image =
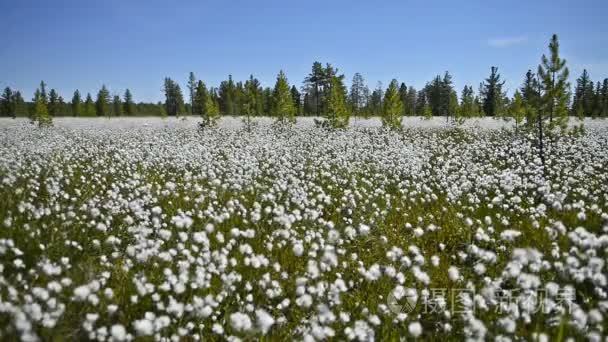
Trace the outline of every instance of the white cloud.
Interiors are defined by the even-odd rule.
[[[497,38],[489,39],[488,41],[488,45],[492,47],[500,48],[504,48],[524,43],[529,39],[525,36],[517,36],[515,37],[509,37]]]

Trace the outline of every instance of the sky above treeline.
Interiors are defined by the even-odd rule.
[[[185,91],[188,74],[191,70],[209,86],[217,86],[231,74],[235,80],[245,80],[251,73],[266,86],[273,86],[278,70],[284,70],[290,83],[300,87],[314,61],[332,64],[345,74],[348,86],[355,72],[361,72],[371,90],[381,81],[385,88],[393,77],[418,89],[437,75],[450,70],[459,95],[464,84],[473,85],[475,92],[494,64],[498,67],[510,95],[519,86],[527,69],[536,69],[552,34],[557,33],[560,39],[562,56],[566,58],[571,72],[571,84],[585,67],[595,81],[608,77],[608,0],[584,1],[547,0],[523,1],[327,1],[134,1],[0,1],[0,86],[21,90],[28,101],[42,79],[69,101],[75,88],[95,96],[102,84],[106,84],[112,94],[122,94],[126,88],[130,88],[136,101],[159,101],[163,99],[161,89],[164,76],[177,80]]]

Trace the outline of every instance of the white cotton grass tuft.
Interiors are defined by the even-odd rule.
[[[418,322],[413,322],[408,325],[408,331],[411,336],[415,338],[417,338],[421,336],[422,332],[422,325]]]
[[[229,316],[230,318],[230,323],[231,327],[237,331],[241,332],[245,332],[251,330],[252,326],[252,323],[250,317],[246,314],[238,312],[234,313],[233,313]]]
[[[448,269],[448,277],[451,281],[456,282],[460,280],[460,273],[457,267],[453,266],[450,266]]]
[[[256,317],[256,322],[258,329],[263,333],[261,334],[266,335],[272,326],[274,325],[275,321],[274,319],[269,313],[262,309],[259,309],[255,311]]]
[[[20,119],[0,120],[4,144],[0,151],[0,192],[14,194],[1,211],[0,249],[3,292],[0,308],[8,314],[3,339],[31,341],[58,338],[58,326],[81,331],[84,339],[111,341],[200,339],[212,334],[218,340],[264,339],[288,334],[297,340],[384,340],[388,325],[400,336],[423,340],[426,334],[450,334],[472,340],[550,340],[549,334],[519,329],[529,321],[550,327],[554,322],[527,301],[501,306],[496,291],[506,285],[527,299],[542,290],[545,308],[554,313],[569,313],[564,338],[600,340],[608,305],[608,280],[604,253],[608,245],[608,209],[602,200],[608,190],[601,167],[608,162],[607,125],[602,120],[586,121],[584,136],[557,135],[546,158],[546,176],[540,177],[541,163],[529,132],[515,135],[492,127],[512,127],[512,120],[468,119],[455,131],[442,120],[403,117],[406,134],[381,129],[381,119],[351,119],[351,127],[339,130],[316,129],[312,118],[299,118],[295,126],[275,127],[269,118],[254,118],[260,125],[244,131],[240,118],[223,117],[218,127],[197,130],[198,118],[139,119],[135,118],[90,119],[56,117],[57,126],[39,130]],[[434,289],[447,280],[450,288],[465,291],[458,304],[473,310],[464,313],[451,310],[452,293]],[[421,303],[437,305],[432,316],[409,308]],[[543,244],[531,245],[528,236],[542,235]],[[580,283],[591,285],[581,293],[574,291]],[[295,311],[307,313],[295,322]]]

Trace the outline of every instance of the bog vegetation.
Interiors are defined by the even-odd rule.
[[[4,119],[0,132],[0,340],[82,340],[117,341],[144,340],[395,340],[399,338],[560,341],[567,338],[601,340],[606,330],[608,283],[605,264],[608,241],[608,131],[603,120],[583,128],[566,124],[573,111],[582,117],[604,99],[588,84],[570,101],[567,69],[555,35],[536,73],[528,72],[524,86],[507,102],[497,68],[493,68],[478,98],[467,85],[459,103],[447,72],[418,92],[394,82],[368,97],[361,75],[356,75],[349,95],[336,68],[315,63],[302,102],[282,71],[273,90],[261,88],[254,78],[228,92],[211,90],[190,75],[191,112],[203,116],[202,127],[141,126],[135,127],[102,126],[97,119],[81,127],[52,126],[58,100],[43,82],[35,96],[31,119],[43,127]],[[97,100],[71,101],[76,111],[135,114],[138,104],[113,96],[103,87]],[[467,116],[482,112],[497,117],[510,113],[516,124],[513,130],[458,126]],[[414,113],[445,116],[453,124],[440,128],[403,128],[401,118]],[[169,115],[183,114],[183,95],[177,82],[165,79],[166,102],[161,108]],[[349,127],[350,114],[382,116],[383,128]],[[295,115],[304,113],[324,116],[323,128],[297,126]],[[245,126],[217,127],[220,114],[243,114]],[[258,126],[251,117],[268,110],[278,123]],[[232,97],[240,86],[245,96]]]

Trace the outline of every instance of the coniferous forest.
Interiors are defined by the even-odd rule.
[[[247,80],[234,80],[231,75],[218,85],[205,84],[204,76],[197,77],[196,73],[190,72],[184,91],[174,79],[166,77],[162,83],[162,90],[166,101],[157,103],[136,102],[130,89],[110,91],[105,84],[95,93],[82,93],[77,89],[71,94],[61,94],[42,80],[29,102],[19,90],[7,87],[2,91],[0,106],[0,117],[23,117],[36,115],[38,101],[43,104],[51,117],[58,116],[90,117],[101,116],[138,116],[221,115],[280,116],[284,111],[297,116],[333,116],[342,113],[362,117],[382,116],[398,109],[393,115],[406,116],[441,116],[459,118],[488,116],[493,117],[517,117],[519,111],[535,106],[543,76],[534,68],[522,74],[521,87],[508,96],[498,66],[489,67],[488,76],[477,85],[466,85],[460,90],[454,88],[452,76],[449,71],[445,71],[427,82],[421,90],[395,78],[385,87],[379,82],[372,90],[361,73],[355,73],[349,80],[336,66],[315,61],[302,85],[289,84],[287,75],[282,71],[277,75],[277,84],[263,86],[253,74]],[[567,78],[563,91],[568,115],[579,117],[608,117],[608,78],[603,75],[596,75],[594,80],[586,69],[572,82]]]

